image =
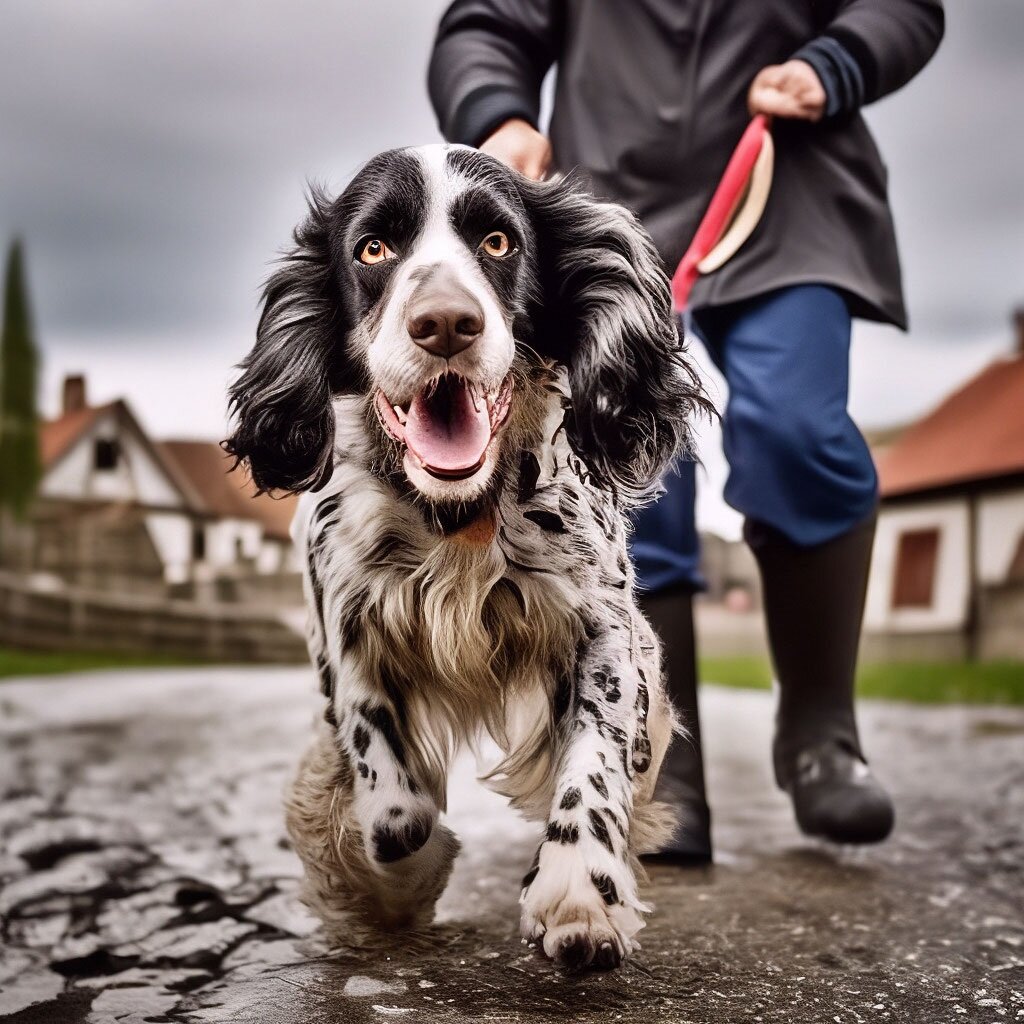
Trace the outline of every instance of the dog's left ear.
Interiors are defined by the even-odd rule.
[[[571,180],[537,183],[523,179],[519,185],[537,237],[540,301],[532,313],[534,349],[568,366],[572,405],[566,417],[567,438],[598,482],[637,499],[648,495],[675,455],[689,448],[689,417],[708,406],[696,374],[684,356],[672,307],[669,282],[651,239],[633,215],[620,206],[596,201]]]

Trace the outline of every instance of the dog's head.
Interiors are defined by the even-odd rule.
[[[666,278],[649,238],[634,218],[618,206],[596,202],[571,182],[534,183],[472,149],[435,146],[386,152],[369,162],[335,201],[314,190],[307,220],[296,230],[294,247],[266,285],[257,341],[230,393],[237,426],[225,448],[248,463],[257,486],[297,491],[321,486],[331,474],[335,426],[332,399],[343,394],[361,394],[373,408],[380,442],[399,455],[408,481],[431,503],[467,502],[484,494],[500,465],[505,427],[517,404],[516,367],[526,361],[549,360],[567,365],[572,399],[565,423],[570,443],[598,482],[635,495],[648,489],[686,439],[686,421],[701,392],[681,353]]]

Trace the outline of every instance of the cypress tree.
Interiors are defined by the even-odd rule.
[[[37,392],[37,357],[26,285],[21,242],[15,239],[9,250],[5,280],[2,333],[0,337],[0,518],[26,519],[41,473],[36,402]]]

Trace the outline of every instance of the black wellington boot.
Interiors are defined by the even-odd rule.
[[[805,833],[844,843],[873,843],[888,837],[895,819],[891,799],[869,769],[860,747],[854,713],[854,678],[875,525],[875,515],[839,537],[820,545],[800,548],[772,527],[748,519],[743,532],[759,563],[770,646],[780,690],[773,754],[776,783],[791,796],[798,824]]]
[[[663,849],[645,859],[684,865],[706,864],[711,861],[710,813],[706,798],[697,701],[697,671],[693,619],[692,594],[688,588],[675,588],[668,590],[639,596],[641,608],[661,639],[667,691],[689,734],[685,737],[674,736],[664,759],[654,796],[677,809],[678,817],[675,833]]]

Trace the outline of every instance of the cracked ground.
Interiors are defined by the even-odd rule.
[[[1024,710],[864,704],[861,730],[874,766],[895,792],[899,817],[896,836],[878,849],[838,850],[800,837],[784,798],[773,789],[768,768],[772,707],[768,694],[705,687],[702,697],[718,863],[707,870],[652,869],[646,895],[656,906],[637,954],[617,973],[565,977],[518,940],[518,884],[536,846],[537,832],[476,783],[471,761],[460,760],[452,776],[448,820],[465,844],[429,941],[421,948],[369,952],[326,950],[296,896],[299,867],[285,840],[281,794],[321,707],[310,672],[299,669],[192,669],[92,674],[0,684],[0,1020],[16,1024],[138,1021],[285,1024],[409,1021],[586,1022],[994,1022],[1024,1020]]]

